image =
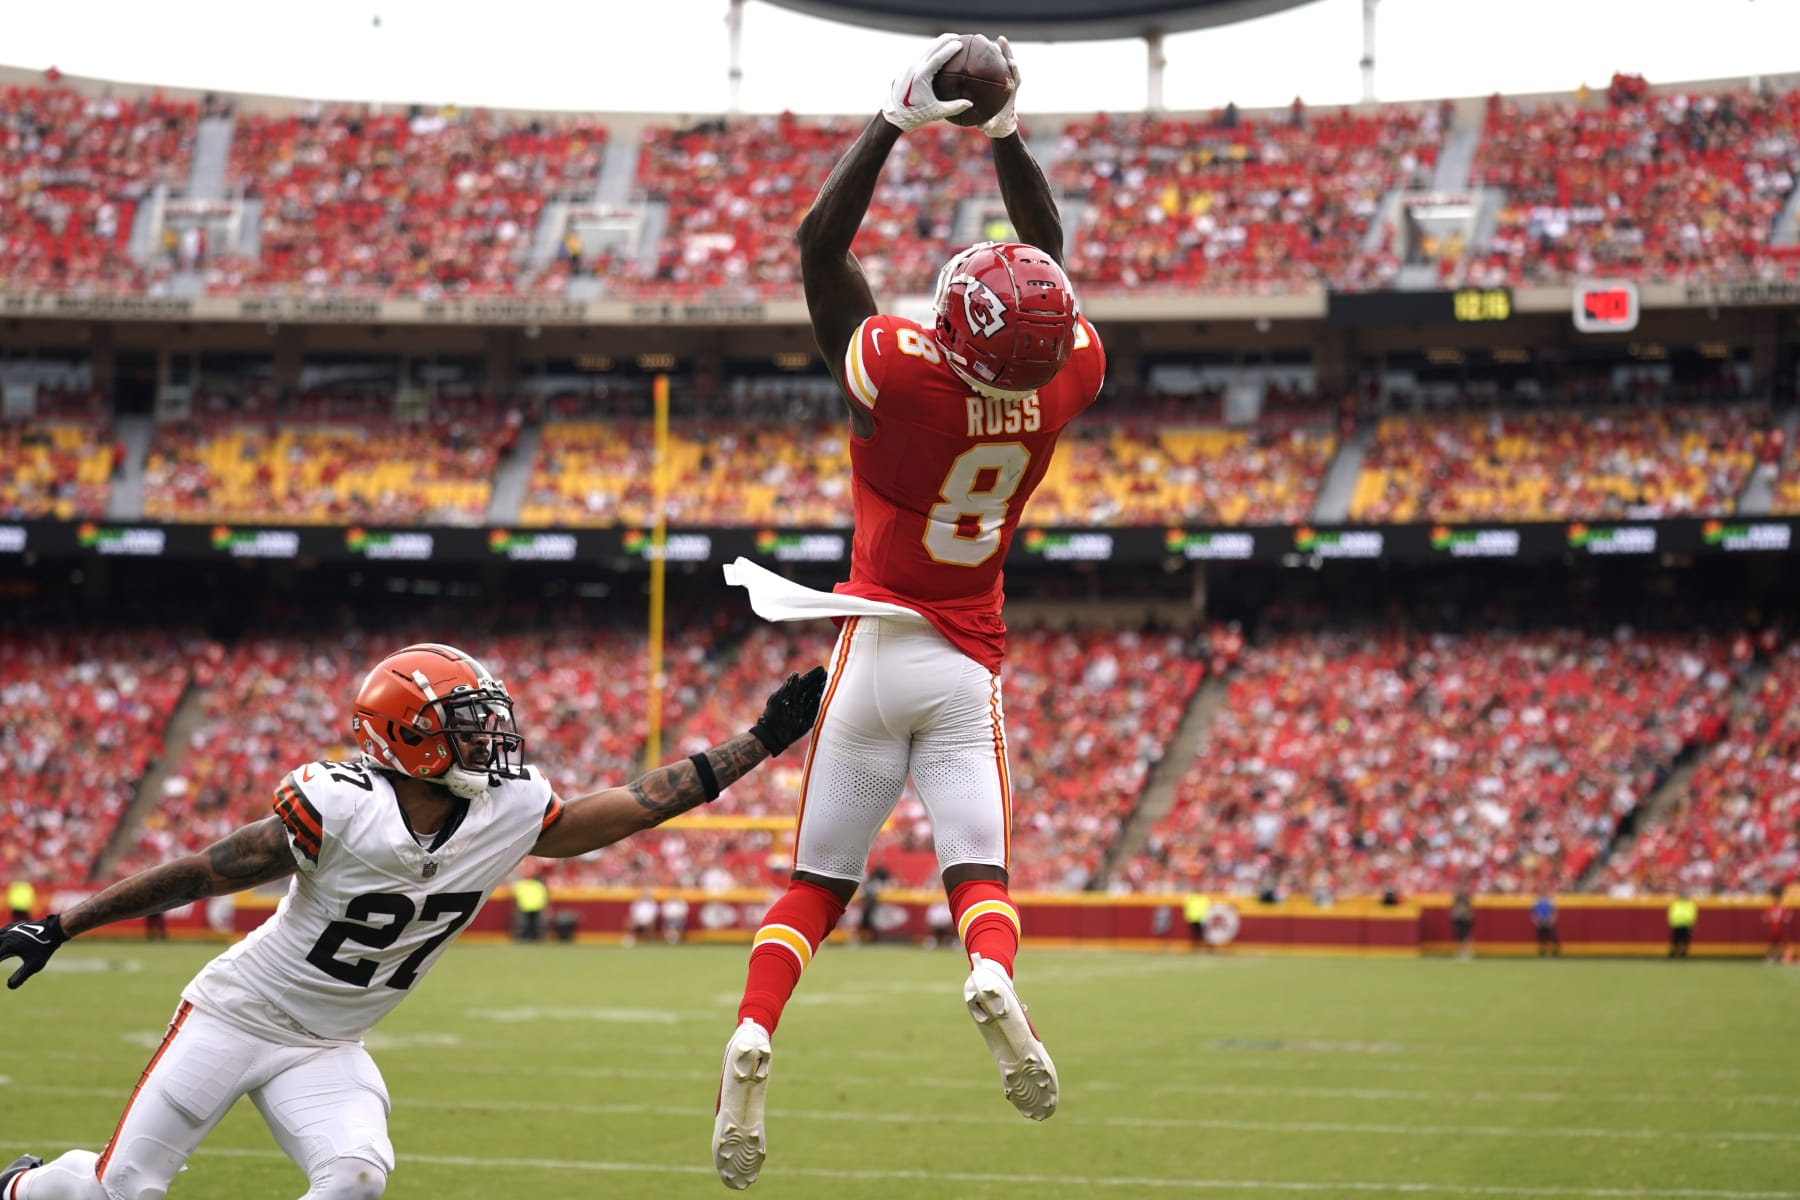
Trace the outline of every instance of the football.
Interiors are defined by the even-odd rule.
[[[965,99],[972,101],[972,107],[958,115],[947,118],[951,123],[965,127],[978,126],[997,114],[1012,94],[1014,84],[1005,59],[997,44],[983,35],[962,35],[962,49],[939,70],[934,81],[934,93],[942,101]]]

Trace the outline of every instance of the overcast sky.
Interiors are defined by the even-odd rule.
[[[727,100],[726,0],[323,0],[304,5],[238,0],[0,0],[0,63],[109,78],[246,92],[513,107],[701,113],[722,111]],[[1655,82],[1800,71],[1800,0],[1379,0],[1376,90],[1385,101],[1602,85],[1615,69],[1640,72]],[[1302,8],[1233,27],[1168,38],[1167,104],[1174,109],[1284,104],[1298,94],[1310,103],[1350,103],[1360,96],[1361,0],[1316,0]],[[908,63],[921,39],[836,26],[752,0],[745,14],[743,107],[750,111],[869,112],[879,106],[889,78]],[[1130,110],[1144,103],[1144,51],[1140,42],[1019,46],[1025,81],[1020,108],[1047,111]]]

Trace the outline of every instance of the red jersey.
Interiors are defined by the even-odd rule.
[[[930,332],[909,319],[877,315],[862,322],[846,353],[845,378],[854,401],[867,409],[875,426],[870,438],[851,437],[855,527],[850,580],[837,586],[837,592],[899,604],[919,611],[961,652],[996,672],[1005,653],[1002,567],[1025,504],[1049,467],[1059,433],[1097,398],[1105,373],[1105,353],[1091,325],[1080,317],[1071,359],[1051,383],[1025,398],[1004,400],[981,397],[948,365]]]

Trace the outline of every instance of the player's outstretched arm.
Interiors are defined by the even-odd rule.
[[[939,69],[960,51],[961,43],[955,34],[940,35],[919,59],[893,79],[889,100],[831,172],[797,231],[803,287],[817,343],[842,388],[845,353],[859,325],[878,311],[871,289],[851,247],[869,207],[883,165],[901,134],[968,109],[970,100],[939,101],[931,84]],[[845,395],[857,432],[866,435],[873,430],[865,411],[850,402],[847,388]]]
[[[1009,219],[1021,240],[1046,252],[1062,266],[1064,255],[1064,235],[1059,209],[1049,183],[1018,132],[1015,104],[1021,76],[1009,42],[1002,36],[998,44],[1013,76],[1014,87],[1003,109],[980,127],[989,137],[999,184]]]
[[[750,730],[699,754],[648,773],[624,787],[606,789],[570,800],[533,846],[533,855],[556,858],[574,857],[607,846],[711,800],[767,758],[779,754],[813,728],[828,675],[823,667],[816,667],[804,677],[793,673],[769,698],[760,718]]]
[[[131,875],[65,912],[39,920],[17,922],[0,930],[0,961],[15,957],[23,963],[8,979],[8,988],[16,988],[42,968],[62,942],[102,925],[165,911],[202,899],[244,890],[291,875],[297,869],[284,826],[276,816],[237,830],[205,850]]]
[[[842,382],[843,361],[850,341],[863,320],[878,312],[871,288],[851,246],[869,206],[883,164],[902,132],[882,116],[873,118],[825,181],[797,233],[803,288],[816,341],[822,356]]]

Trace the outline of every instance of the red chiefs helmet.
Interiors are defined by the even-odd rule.
[[[1050,382],[1071,357],[1079,308],[1072,285],[1059,264],[1046,252],[1026,244],[990,242],[974,245],[956,255],[939,272],[934,302],[936,338],[954,370],[977,391],[1023,396]]]
[[[440,644],[411,645],[381,660],[363,681],[353,702],[352,732],[366,759],[374,766],[442,783],[459,796],[472,800],[504,779],[524,779],[523,740],[513,722],[513,702],[505,687],[481,663],[454,647]]]

